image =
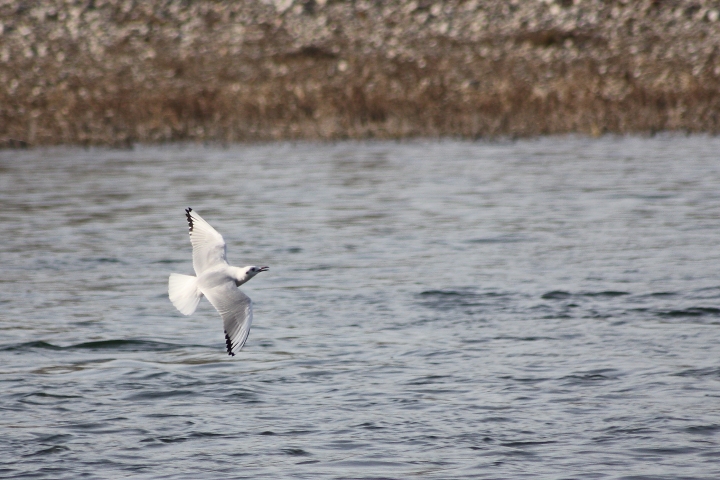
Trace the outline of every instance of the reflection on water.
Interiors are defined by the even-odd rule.
[[[406,478],[414,475],[432,478],[717,478],[720,380],[720,186],[719,139],[700,137],[553,139],[506,143],[390,143],[286,144],[208,148],[191,146],[139,147],[131,151],[60,149],[0,152],[0,265],[0,426],[0,476],[45,478],[112,477],[157,478]],[[255,301],[255,321],[247,345],[235,359],[226,356],[220,318],[204,299],[193,317],[179,315],[166,297],[167,275],[193,272],[183,209],[192,206],[225,235],[230,263],[271,265],[271,271],[244,288]]]

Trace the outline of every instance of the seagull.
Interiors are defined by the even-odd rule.
[[[261,272],[267,271],[270,267],[260,266],[233,267],[229,265],[226,258],[226,245],[223,237],[191,208],[185,210],[189,228],[190,239],[193,249],[193,265],[196,276],[185,275],[174,273],[170,274],[168,291],[171,302],[183,315],[191,315],[196,309],[203,294],[219,313],[223,320],[227,353],[232,357],[242,348],[248,337],[253,317],[251,299],[237,288]]]

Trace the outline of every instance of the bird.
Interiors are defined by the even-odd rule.
[[[222,236],[196,212],[189,208],[185,209],[192,248],[193,266],[196,276],[173,273],[169,276],[168,293],[172,303],[183,315],[191,315],[204,295],[219,313],[223,321],[227,354],[233,356],[242,349],[248,337],[253,318],[252,303],[250,298],[237,288],[258,274],[268,270],[269,266],[255,266],[235,267],[228,264],[226,256],[226,244]]]

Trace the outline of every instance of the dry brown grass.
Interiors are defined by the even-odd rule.
[[[186,4],[185,17],[157,5],[135,15],[108,1],[98,17],[85,7],[78,7],[89,33],[71,34],[58,13],[63,6],[45,12],[43,21],[30,36],[25,29],[39,14],[22,11],[11,27],[7,22],[4,49],[11,53],[0,65],[0,143],[6,146],[56,144],[126,144],[186,140],[233,142],[296,139],[529,136],[575,132],[597,135],[604,133],[649,133],[668,130],[716,133],[720,130],[720,60],[720,37],[714,10],[684,10],[686,1],[671,7],[647,2],[647,11],[623,10],[619,20],[611,17],[622,2],[596,2],[577,14],[581,20],[539,20],[534,27],[517,22],[521,9],[493,19],[500,25],[475,32],[472,22],[442,34],[432,28],[446,17],[453,21],[453,11],[429,18],[418,28],[403,25],[431,12],[430,7],[384,9],[373,4],[363,10],[351,1],[325,5],[279,12],[258,2],[238,20],[222,2],[196,2],[196,9],[209,5],[201,22],[195,22],[191,41],[184,45],[172,37],[194,18]],[[653,28],[657,22],[673,22],[679,10],[681,20],[700,30],[678,25],[661,36],[664,27]],[[383,30],[364,32],[363,22],[378,17]],[[605,14],[607,23],[585,24],[582,16]],[[241,41],[227,33],[238,24],[243,26]],[[462,14],[468,2],[448,2]],[[485,2],[499,12],[504,2]],[[313,31],[321,14],[324,31]],[[114,27],[105,37],[95,30]]]

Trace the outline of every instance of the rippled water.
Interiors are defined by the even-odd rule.
[[[16,478],[411,478],[720,478],[720,138],[670,136],[657,138],[555,138],[507,143],[357,143],[206,147],[141,147],[131,151],[60,149],[0,152],[0,433],[0,476]],[[225,236],[230,263],[272,266],[243,288],[255,301],[255,321],[247,345],[236,358],[226,356],[220,318],[205,299],[192,317],[179,315],[166,297],[167,276],[172,272],[192,274],[191,252],[183,210],[191,205]]]

